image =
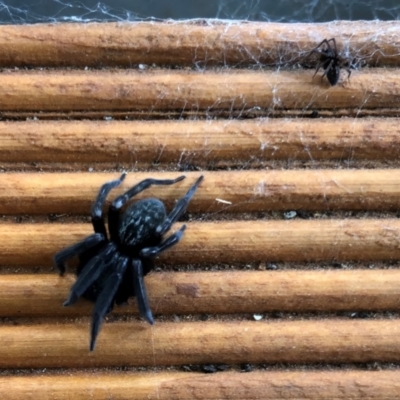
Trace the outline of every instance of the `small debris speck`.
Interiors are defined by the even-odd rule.
[[[292,219],[296,217],[297,216],[297,212],[295,211],[287,211],[289,212],[284,212],[284,214],[283,214],[285,219]]]
[[[202,371],[206,373],[213,373],[217,372],[217,368],[213,365],[203,365],[202,367]]]
[[[241,367],[241,372],[249,372],[253,371],[253,366],[250,364],[242,364]]]

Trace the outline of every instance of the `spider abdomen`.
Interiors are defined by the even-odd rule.
[[[135,248],[142,248],[159,244],[162,237],[156,234],[156,228],[166,219],[166,211],[164,205],[160,200],[153,198],[147,198],[136,202],[129,206],[121,217],[119,227],[119,238],[122,245],[132,249]]]
[[[338,83],[340,75],[340,70],[339,66],[335,65],[328,70],[327,74],[327,78],[331,86],[335,86]]]

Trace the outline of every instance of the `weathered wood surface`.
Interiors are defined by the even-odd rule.
[[[400,259],[400,221],[396,219],[336,219],[316,220],[291,220],[287,221],[275,220],[196,222],[189,222],[182,240],[175,246],[160,256],[161,261],[169,264],[206,263],[244,263],[274,261],[300,262],[313,261],[343,261],[348,260],[371,261],[387,261]],[[0,233],[0,243],[2,243],[1,265],[25,265],[29,266],[52,265],[53,255],[62,249],[82,239],[94,231],[90,224],[72,224],[46,223],[24,224],[2,223]],[[177,229],[184,223],[177,223],[172,230]]]
[[[233,21],[203,20],[161,23],[151,22],[133,22],[74,24],[44,24],[11,26],[3,25],[0,30],[0,45],[2,49],[1,66],[53,66],[94,67],[115,66],[130,67],[142,64],[164,64],[196,66],[202,68],[212,65],[228,65],[245,67],[249,65],[291,65],[304,61],[305,56],[324,39],[336,38],[339,50],[348,56],[356,56],[365,63],[372,65],[398,65],[400,61],[399,49],[400,45],[400,21],[336,21],[322,24],[300,23],[287,24],[281,23]]]
[[[251,373],[225,372],[212,375],[208,374],[176,372],[162,373],[133,373],[121,371],[117,374],[109,373],[68,373],[68,375],[56,375],[14,376],[0,377],[0,394],[3,399],[12,400],[40,398],[44,400],[86,400],[90,398],[101,400],[109,400],[110,397],[123,400],[162,400],[175,399],[188,400],[205,398],[215,400],[227,399],[248,400],[264,399],[269,400],[285,399],[290,400],[313,400],[317,398],[321,400],[382,400],[397,400],[400,395],[400,371],[334,371],[326,372],[310,370],[306,371],[271,371],[267,372],[255,371]]]
[[[6,399],[32,398],[55,399],[117,398],[308,399],[399,399],[399,371],[394,367],[400,363],[399,276],[397,262],[400,258],[400,223],[392,213],[399,209],[399,132],[400,77],[399,66],[399,22],[338,22],[315,25],[199,21],[192,23],[75,24],[0,26],[1,67],[40,67],[44,70],[4,70],[0,75],[0,169],[0,212],[3,216],[0,232],[0,345],[0,397]],[[137,310],[134,299],[104,323],[95,352],[88,352],[91,304],[82,300],[74,307],[61,307],[75,276],[50,274],[54,253],[93,232],[90,223],[82,223],[101,184],[119,175],[124,168],[131,172],[117,194],[142,178],[187,175],[187,179],[172,187],[151,189],[144,194],[164,199],[169,208],[201,173],[205,177],[189,208],[189,222],[182,242],[155,261],[159,268],[165,264],[169,272],[153,272],[145,277],[156,325],[136,321]],[[317,58],[306,56],[322,39],[335,37],[340,51],[364,65],[348,79],[344,70],[339,85],[331,87],[310,69],[291,69],[293,63],[312,68]],[[211,375],[166,370],[171,365],[228,363],[235,371]],[[282,220],[283,210],[318,211],[308,220]],[[61,70],[65,67],[134,67],[130,69],[98,70]],[[269,370],[240,374],[238,365],[247,363]],[[316,118],[341,115],[393,116],[397,118]],[[315,117],[236,120],[232,117],[276,116]],[[275,260],[285,262],[284,271],[264,271]],[[354,261],[358,270],[337,270],[341,261]],[[339,319],[336,312],[343,312],[371,319]],[[121,371],[121,367],[150,367],[152,372]],[[352,219],[344,218],[346,210],[366,211]],[[358,371],[353,364],[379,368],[384,371]],[[91,121],[61,121],[57,118],[99,118]],[[254,322],[255,313],[272,313]],[[178,263],[191,272],[175,272]],[[171,65],[196,67],[170,70]],[[174,170],[193,168],[197,171],[183,173]],[[254,159],[265,169],[255,171]],[[210,321],[203,322],[198,313],[206,314]],[[140,117],[143,121],[114,121]],[[217,69],[221,65],[244,69]],[[66,216],[64,223],[50,221]],[[29,120],[33,116],[53,121]],[[32,173],[43,168],[50,173]],[[256,63],[258,70],[245,69]],[[196,120],[174,120],[188,116]]]
[[[341,311],[400,311],[400,270],[366,270],[360,269],[355,270],[265,271],[240,271],[236,270],[183,272],[153,272],[146,276],[146,285],[151,309],[156,314],[215,314],[281,312],[299,312],[318,311],[322,312]],[[52,317],[91,315],[93,304],[85,299],[70,307],[61,306],[68,296],[71,287],[76,278],[72,274],[61,277],[55,274],[15,275],[0,275],[0,316],[54,316]],[[117,314],[138,314],[136,301],[131,299],[128,306],[115,307],[113,312]]]
[[[375,169],[377,170],[259,170],[238,171],[156,172],[137,172],[129,173],[120,187],[114,189],[109,196],[111,200],[142,180],[150,177],[158,179],[172,179],[182,175],[186,176],[185,180],[171,186],[155,186],[138,195],[135,199],[151,197],[160,198],[170,210],[176,200],[183,196],[196,179],[201,175],[205,177],[188,208],[188,212],[205,213],[221,212],[235,213],[273,211],[306,210],[314,211],[343,210],[396,211],[400,209],[400,170]],[[76,214],[89,215],[92,204],[102,184],[120,176],[120,172],[106,173],[79,173],[3,173],[0,182],[0,200],[3,214]]]
[[[264,321],[182,322],[177,323],[159,322],[152,326],[145,322],[113,323],[104,323],[94,351],[89,352],[89,324],[76,322],[72,323],[31,324],[18,326],[0,325],[0,368],[43,368],[143,366],[163,366],[189,364],[235,364],[248,363],[263,364],[288,363],[293,364],[326,363],[341,363],[400,362],[400,341],[398,333],[400,329],[400,321],[387,319],[370,321],[364,320],[319,319],[319,320]]]
[[[65,112],[76,111],[103,111],[108,115],[114,111],[195,111],[201,114],[220,110],[241,111],[245,112],[253,109],[264,110],[266,115],[280,109],[293,109],[302,112],[321,109],[354,108],[358,109],[362,103],[362,109],[391,108],[398,109],[400,102],[400,69],[372,68],[357,72],[357,76],[339,85],[332,87],[318,76],[312,79],[313,72],[308,70],[278,71],[254,71],[242,70],[206,71],[202,72],[175,70],[157,70],[142,72],[128,70],[100,71],[4,71],[0,76],[0,111],[10,111],[31,112],[44,110]]]
[[[201,163],[207,167],[208,163],[229,162],[233,165],[246,165],[252,161],[299,160],[311,162],[324,160],[349,161],[357,162],[365,160],[395,161],[400,158],[400,119],[394,118],[289,119],[268,119],[258,118],[253,120],[216,120],[212,121],[190,120],[173,121],[169,120],[135,121],[0,121],[0,158],[2,162],[17,163],[21,162],[30,163],[64,163],[67,167],[79,169],[83,163],[99,163],[104,162],[121,163],[130,167],[152,168],[153,163],[180,165]]]

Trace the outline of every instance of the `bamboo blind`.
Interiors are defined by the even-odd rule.
[[[339,22],[317,25],[198,21],[194,22],[71,24],[0,26],[1,67],[0,80],[0,220],[0,399],[331,399],[400,399],[400,284],[400,220],[400,153],[400,22]],[[117,307],[104,323],[94,352],[88,352],[91,303],[82,300],[72,307],[61,307],[75,278],[72,267],[64,278],[57,275],[51,262],[54,253],[92,233],[89,217],[91,203],[103,182],[118,177],[122,170],[129,172],[124,183],[112,192],[111,199],[145,177],[172,178],[185,173],[186,179],[174,186],[152,188],[137,197],[157,196],[170,208],[200,174],[205,176],[189,207],[184,239],[156,261],[156,268],[145,280],[156,323],[152,327],[139,318],[134,298],[124,307]],[[332,88],[313,73],[315,65],[306,55],[323,39],[336,38],[338,47],[361,59],[361,68]]]

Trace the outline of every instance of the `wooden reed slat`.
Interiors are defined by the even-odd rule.
[[[306,271],[234,271],[183,273],[150,273],[145,279],[151,309],[156,314],[231,313],[255,313],[277,311],[302,312],[307,311],[343,311],[372,310],[376,311],[400,309],[400,270]],[[75,279],[71,274],[61,278],[55,273],[51,275],[0,275],[0,316],[50,316],[73,315],[91,315],[93,306],[90,301],[80,300],[76,306],[61,307],[65,300]],[[136,301],[132,299],[129,306],[115,307],[114,312],[126,314],[137,313]]]
[[[362,59],[371,65],[399,65],[399,55],[400,39],[398,34],[400,27],[399,21],[337,21],[321,24],[298,23],[244,22],[209,21],[205,22],[179,22],[157,23],[153,22],[117,23],[11,25],[2,25],[0,32],[0,45],[2,49],[1,66],[55,66],[92,67],[117,66],[129,67],[139,64],[150,64],[197,65],[201,67],[217,64],[232,65],[276,64],[280,65],[297,63],[303,61],[306,55],[310,51],[324,39],[336,38],[339,50]]]
[[[320,109],[355,108],[371,109],[382,108],[399,108],[400,98],[400,69],[363,69],[354,74],[348,82],[332,87],[318,76],[312,79],[313,72],[301,70],[291,71],[210,71],[200,72],[175,70],[169,71],[159,70],[145,72],[129,71],[19,71],[3,72],[0,76],[0,96],[2,100],[0,111],[85,111],[100,110],[106,113],[122,110],[162,111],[175,110],[210,112],[218,110],[244,111],[254,108],[262,110],[267,114],[280,109],[316,110]]]
[[[160,198],[165,202],[167,209],[171,209],[178,198],[182,197],[202,173],[205,177],[187,209],[192,212],[210,213],[217,212],[253,212],[279,210],[398,210],[400,206],[400,170],[381,170],[286,170],[252,171],[184,172],[186,180],[171,186],[155,186],[138,195],[135,199],[151,197]],[[3,214],[90,214],[91,207],[101,186],[106,182],[119,177],[120,173],[112,173],[3,173],[0,182],[0,209]],[[108,196],[112,199],[145,178],[169,179],[181,176],[182,172],[134,172],[127,175],[123,184]]]
[[[400,221],[396,219],[344,220],[322,220],[258,221],[198,222],[189,222],[182,241],[159,258],[167,264],[248,262],[267,261],[307,261],[360,260],[364,261],[383,260],[381,261],[400,259]],[[52,256],[63,248],[71,245],[93,232],[90,224],[17,224],[1,223],[0,238],[2,245],[0,252],[1,265],[52,265]]]
[[[244,321],[157,323],[152,326],[146,323],[104,323],[98,338],[95,351],[89,353],[89,324],[78,323],[72,324],[48,324],[12,326],[0,326],[0,368],[21,368],[147,366],[220,363],[235,364],[246,363],[343,363],[400,362],[400,320],[336,320],[253,322]]]
[[[208,374],[175,372],[147,373],[143,374],[120,372],[116,374],[106,373],[70,373],[66,375],[0,376],[0,397],[5,400],[34,399],[39,398],[43,400],[85,400],[89,398],[108,400],[112,398],[135,400],[189,400],[206,398],[214,400],[221,399],[253,400],[258,399],[275,400],[279,399],[296,400],[311,400],[317,398],[321,400],[382,400],[397,400],[400,396],[400,371],[355,371],[343,370],[341,371],[257,371],[247,374],[236,372],[223,372],[212,375]]]
[[[227,161],[238,163],[248,163],[250,159],[263,161],[288,159],[293,160],[358,160],[362,159],[395,160],[400,159],[400,119],[366,118],[360,119],[342,118],[338,119],[269,119],[217,121],[139,121],[132,122],[122,121],[13,121],[0,122],[0,159],[4,162],[29,162],[84,163],[111,162],[150,166],[153,162],[185,164]]]

